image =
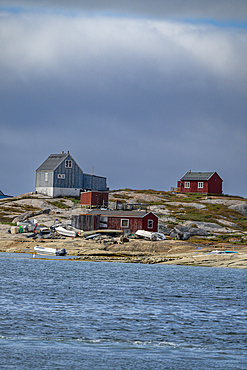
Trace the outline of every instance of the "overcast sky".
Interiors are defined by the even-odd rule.
[[[69,150],[72,156],[86,173],[92,173],[107,177],[109,189],[129,188],[169,190],[188,171],[216,171],[223,179],[223,190],[225,194],[247,196],[247,178],[246,174],[247,140],[247,0],[133,0],[129,1],[29,0],[0,0],[0,163],[1,167],[0,188],[4,193],[14,195],[35,190],[35,171],[50,154]]]

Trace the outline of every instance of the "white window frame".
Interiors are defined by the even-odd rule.
[[[45,173],[45,182],[48,182],[48,173]]]
[[[154,229],[153,228],[154,221],[152,219],[148,219],[147,223],[147,227],[150,229]],[[152,226],[149,226],[150,222]]]
[[[72,160],[65,160],[65,168],[72,168]]]
[[[128,228],[129,226],[129,219],[121,219],[121,227],[124,228]],[[127,225],[124,225],[124,224],[127,220]]]
[[[190,188],[190,182],[185,182],[184,184],[184,188]]]
[[[203,189],[204,185],[204,182],[198,182],[198,188]]]
[[[65,174],[58,174],[58,179],[65,179]]]

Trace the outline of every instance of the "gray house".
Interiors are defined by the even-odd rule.
[[[62,154],[51,154],[41,165],[36,171],[36,191],[38,193],[50,196],[54,198],[61,196],[80,196],[80,191],[93,190],[98,190],[102,191],[107,190],[107,182],[105,177],[95,176],[96,175],[85,174],[72,157],[69,152],[66,153],[62,152]]]

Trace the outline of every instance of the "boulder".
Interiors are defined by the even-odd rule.
[[[34,216],[34,213],[30,211],[28,211],[24,213],[23,214],[16,217],[12,220],[12,223],[15,223],[24,221]]]
[[[49,214],[51,210],[48,208],[38,212],[34,212],[28,211],[24,213],[23,214],[16,217],[12,220],[12,223],[22,222],[28,220],[29,218],[43,214]]]
[[[189,232],[185,232],[183,235],[183,240],[188,240],[190,237],[191,236]]]
[[[236,211],[243,215],[245,217],[247,217],[247,203],[245,202],[240,202],[242,203],[232,205],[228,207],[228,208]]]
[[[180,232],[185,233],[189,233],[191,237],[192,236],[198,235],[199,236],[207,236],[210,234],[205,229],[196,227],[186,226],[182,226],[178,225],[180,226],[176,226],[176,228],[174,228]]]
[[[173,239],[177,237],[178,233],[173,229],[170,233],[169,236],[172,240]]]
[[[186,221],[184,225],[185,226],[189,226],[193,224],[195,224],[198,228],[195,229],[198,230],[203,230],[204,232],[206,231],[210,233],[229,233],[233,231],[233,230],[222,226],[215,223],[204,222],[198,221]],[[197,235],[201,235],[199,234],[194,234]],[[205,234],[204,236],[206,236]]]
[[[186,231],[184,233],[184,231],[179,229],[179,225],[178,227],[175,227],[171,232],[169,236],[171,239],[175,239],[174,238],[178,240],[187,240],[189,239],[191,235],[190,232]]]
[[[159,225],[159,231],[166,235],[170,235],[170,234],[173,229],[166,226]]]

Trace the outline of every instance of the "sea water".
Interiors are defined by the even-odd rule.
[[[247,295],[246,290],[247,270],[160,265],[85,262],[52,258],[48,260],[32,258],[32,255],[0,253],[0,369],[7,369],[160,369],[247,369]]]

